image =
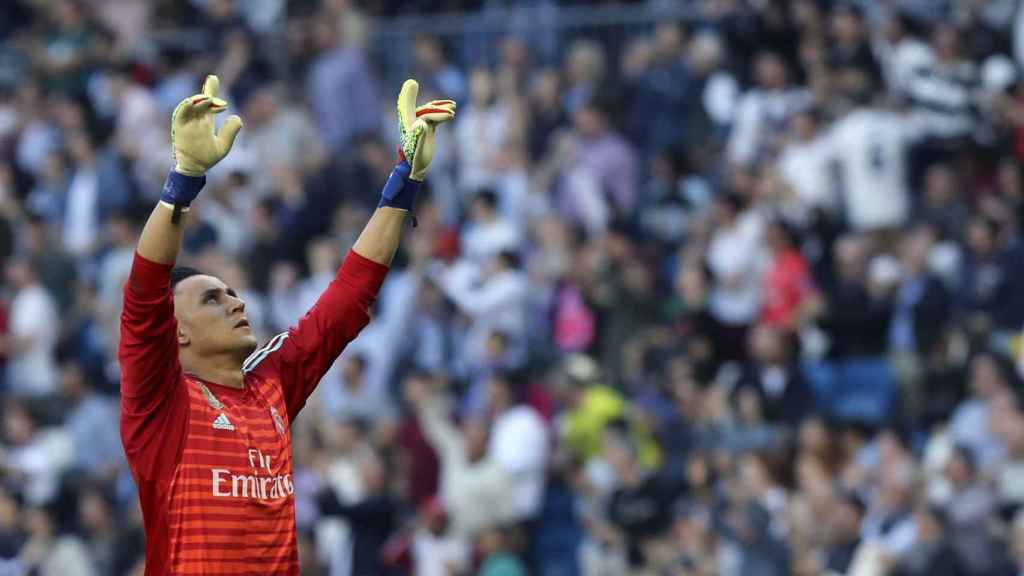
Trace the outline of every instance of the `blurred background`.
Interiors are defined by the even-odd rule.
[[[182,260],[223,278],[246,299],[248,315],[262,339],[286,329],[315,301],[368,218],[395,159],[394,99],[404,78],[418,78],[422,98],[458,99],[458,118],[440,130],[437,158],[369,327],[347,348],[294,425],[296,505],[304,576],[430,575],[549,576],[1018,575],[1024,570],[1024,351],[1024,248],[1020,229],[1024,208],[1024,10],[1018,0],[657,0],[626,2],[530,0],[5,0],[0,7],[0,440],[0,575],[141,575],[143,542],[137,498],[119,441],[117,341],[121,291],[140,229],[171,165],[168,128],[171,109],[213,72],[246,128],[191,212]]]

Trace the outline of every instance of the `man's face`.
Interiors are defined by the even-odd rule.
[[[231,353],[235,352],[244,357],[253,352],[258,344],[245,314],[245,304],[234,291],[218,278],[207,275],[196,275],[187,278],[178,283],[175,289],[175,315],[178,321],[179,343],[182,347],[189,347],[198,355]]]

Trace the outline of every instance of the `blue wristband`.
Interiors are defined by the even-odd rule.
[[[408,177],[411,171],[411,166],[404,160],[396,165],[384,187],[378,207],[387,206],[411,211],[421,183]]]
[[[161,201],[175,206],[188,207],[192,201],[196,198],[206,182],[206,175],[197,177],[184,175],[172,169],[168,175],[161,192]]]

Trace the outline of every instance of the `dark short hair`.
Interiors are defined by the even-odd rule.
[[[487,188],[482,188],[475,194],[474,201],[483,202],[489,209],[494,210],[498,204],[498,195],[493,189]]]
[[[180,282],[190,277],[205,274],[196,268],[185,266],[177,266],[171,270],[171,274],[170,278],[171,282],[171,290],[174,291]]]
[[[521,265],[521,261],[519,253],[513,249],[504,249],[498,253],[497,257],[505,267],[513,269],[519,269]]]
[[[977,457],[974,450],[969,445],[958,443],[953,446],[953,452],[961,458],[969,473],[973,478],[977,471]]]
[[[499,385],[505,388],[509,393],[512,404],[520,404],[525,402],[527,398],[528,379],[528,375],[525,369],[517,367],[512,368],[498,369],[492,375],[491,382]]]

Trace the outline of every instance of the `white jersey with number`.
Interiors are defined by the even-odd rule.
[[[907,148],[914,134],[912,124],[904,117],[894,113],[879,110],[861,109],[850,113],[835,124],[828,137],[831,153],[838,162],[847,221],[856,230],[868,230],[901,225],[907,220],[910,206],[909,184],[907,180]]]

